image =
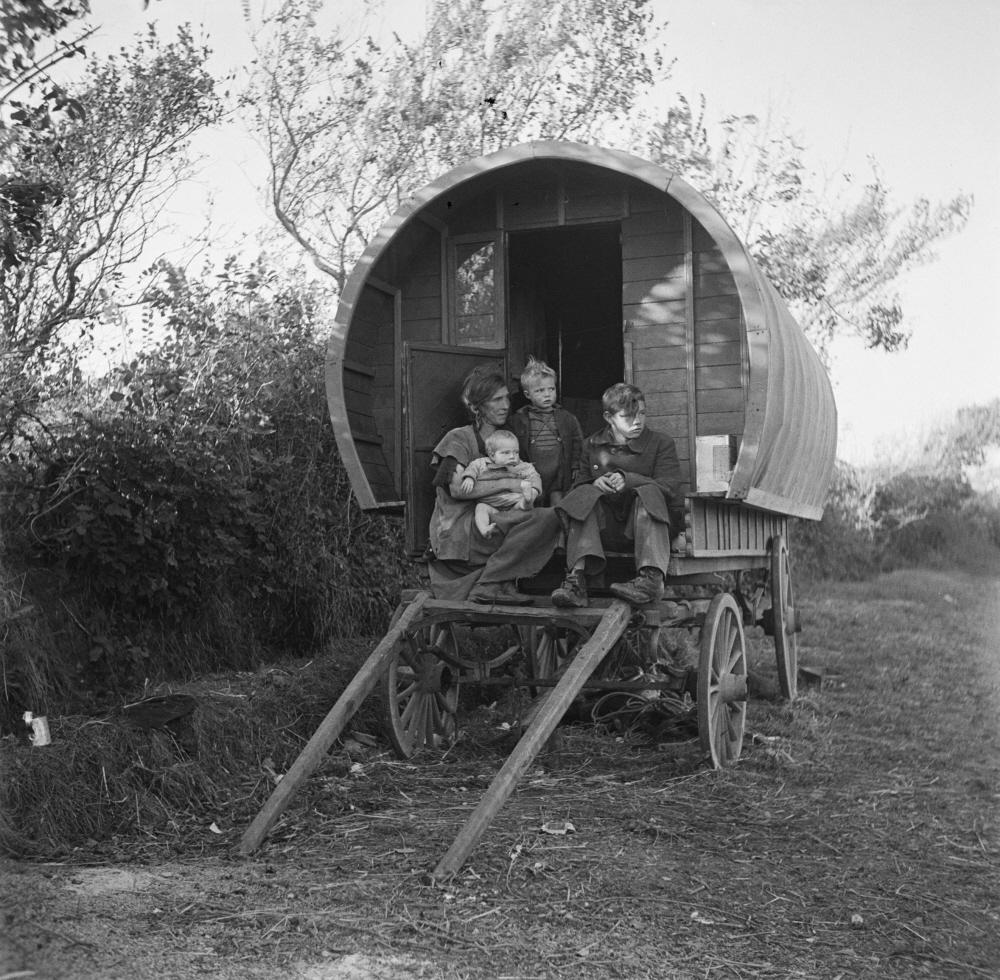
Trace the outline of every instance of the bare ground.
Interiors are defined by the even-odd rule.
[[[565,727],[562,749],[539,760],[461,873],[450,882],[429,885],[426,873],[448,846],[511,747],[500,728],[510,704],[476,710],[468,720],[469,735],[443,760],[403,765],[382,752],[360,761],[338,751],[300,794],[261,852],[249,859],[237,858],[234,847],[267,790],[268,773],[246,774],[245,787],[217,816],[76,852],[64,861],[2,865],[0,978],[250,978],[326,980],[423,977],[728,978],[1000,977],[1000,585],[995,580],[906,571],[870,583],[816,586],[803,597],[802,661],[835,674],[791,706],[751,701],[743,759],[733,770],[708,772],[690,746],[659,747],[631,736]],[[773,663],[771,643],[757,636],[751,646],[760,667]]]

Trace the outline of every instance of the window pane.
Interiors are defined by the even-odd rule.
[[[494,243],[456,244],[457,344],[499,348],[503,346],[496,314]]]

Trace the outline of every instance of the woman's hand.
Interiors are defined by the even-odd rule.
[[[470,476],[466,476],[462,479],[461,486],[461,491],[466,494],[471,492],[475,484],[474,478]]]
[[[619,472],[612,472],[601,476],[593,481],[593,485],[599,489],[602,493],[609,494],[615,494],[620,492],[624,489],[625,483],[624,476]]]

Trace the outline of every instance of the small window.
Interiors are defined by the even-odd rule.
[[[497,311],[495,244],[491,241],[455,244],[456,343],[460,345],[499,349],[503,347],[502,327]]]

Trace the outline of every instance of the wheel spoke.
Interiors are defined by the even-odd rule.
[[[410,697],[418,688],[417,682],[415,680],[408,684],[408,686],[404,689],[397,692],[397,700],[400,702]]]
[[[419,696],[412,696],[409,700],[400,717],[401,726],[405,729],[408,727],[418,710],[419,704],[421,700]]]

